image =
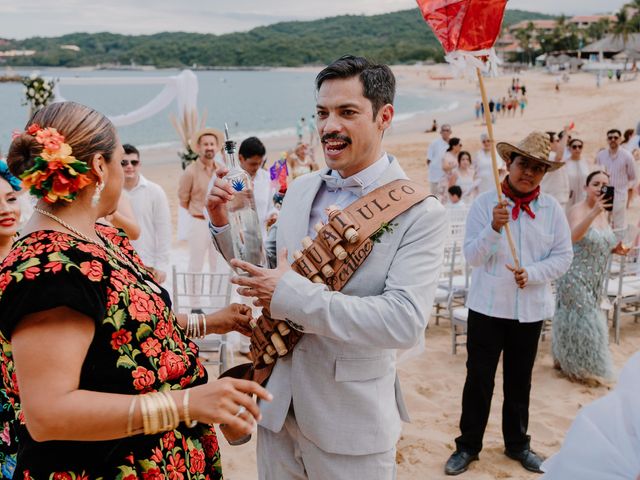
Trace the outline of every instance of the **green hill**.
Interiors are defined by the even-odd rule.
[[[442,60],[443,52],[435,37],[422,18],[419,10],[415,8],[381,15],[367,16],[349,15],[304,22],[284,22],[256,28],[246,32],[219,35],[176,32],[165,32],[152,35],[131,36],[108,33],[76,33],[53,38],[36,37],[0,45],[0,50],[21,49],[36,50],[37,54],[27,57],[17,57],[7,60],[7,64],[17,66],[88,66],[101,64],[142,65],[153,65],[157,67],[190,67],[194,65],[212,67],[298,66],[308,64],[324,64],[342,54],[349,53],[366,56],[387,63],[407,63],[431,59]],[[508,25],[526,19],[553,18],[546,15],[516,10],[507,10],[504,23]],[[63,45],[75,45],[81,48],[79,52],[59,48]]]

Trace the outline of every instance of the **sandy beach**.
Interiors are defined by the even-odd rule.
[[[457,435],[466,358],[464,348],[451,355],[450,323],[445,319],[437,326],[432,321],[426,333],[426,352],[399,366],[403,389],[413,422],[404,426],[397,453],[398,479],[444,479],[443,465],[454,448],[454,439]],[[585,142],[584,156],[592,162],[596,152],[606,145],[606,130],[633,128],[640,119],[637,108],[638,81],[622,82],[603,82],[601,88],[596,87],[595,75],[576,74],[555,93],[555,77],[541,72],[526,72],[517,76],[527,87],[529,104],[523,116],[518,112],[514,118],[499,117],[495,127],[496,141],[518,141],[533,129],[558,131],[571,122],[575,124],[575,136]],[[530,427],[533,449],[547,457],[558,450],[569,426],[580,407],[606,394],[607,387],[591,388],[568,381],[553,370],[550,349],[551,339],[549,335],[541,344],[533,376]],[[540,476],[526,473],[520,465],[504,456],[501,429],[501,370],[497,377],[492,412],[479,462],[474,462],[469,471],[460,478],[476,480],[493,479],[534,479]],[[420,182],[427,182],[425,154],[428,145],[438,134],[423,132],[431,124],[432,114],[417,116],[394,127],[385,137],[385,149],[397,157],[411,179]],[[462,139],[463,149],[475,152],[480,148],[479,136],[486,130],[479,121],[472,120],[474,103],[479,94],[475,80],[449,80],[442,93],[460,95],[460,109],[438,113],[438,121],[450,120],[454,123],[453,135]],[[179,161],[173,149],[143,151],[143,172],[150,180],[160,183],[167,191],[175,221],[177,206],[177,180],[180,174]],[[222,440],[224,477],[228,480],[247,480],[256,478],[255,439],[243,447],[230,447]],[[627,317],[622,320],[622,339],[620,345],[610,344],[617,370],[636,350],[640,340],[640,326]],[[443,67],[402,67],[394,68],[400,85],[438,89],[437,81],[429,80],[429,70],[435,71]],[[487,79],[488,95],[496,98],[506,95],[512,76]],[[278,152],[295,144],[295,138],[273,138],[265,142],[271,159],[278,158]],[[175,243],[176,251],[184,250],[184,245]],[[637,207],[631,214],[637,220]]]

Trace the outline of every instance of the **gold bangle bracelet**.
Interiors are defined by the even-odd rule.
[[[166,402],[166,398],[164,396],[161,392],[153,393],[158,406],[158,417],[160,421],[159,424],[159,431],[168,431],[171,423],[170,416],[169,407]]]
[[[165,391],[166,392],[162,392],[166,398],[170,408],[171,420],[171,429],[177,428],[180,422],[179,414],[177,406],[172,396],[169,392]]]
[[[183,409],[184,423],[188,428],[192,428],[196,426],[198,422],[195,420],[192,421],[190,417],[189,407],[190,389],[186,389],[184,394],[182,403]]]
[[[138,399],[138,395],[134,395],[129,407],[127,425],[126,435],[131,436],[133,432],[133,418],[135,411],[136,404]]]
[[[147,395],[141,395],[140,400],[141,408],[141,412],[143,423],[143,429],[145,434],[149,434],[150,427],[149,426],[149,406],[147,400]]]

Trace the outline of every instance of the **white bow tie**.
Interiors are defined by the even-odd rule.
[[[330,192],[340,191],[347,191],[352,193],[359,197],[363,196],[363,189],[362,185],[358,183],[354,177],[350,177],[346,179],[339,178],[331,175],[325,174],[321,174],[321,179],[325,182],[327,190]]]

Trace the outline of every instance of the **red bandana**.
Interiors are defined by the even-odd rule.
[[[501,184],[502,191],[508,198],[512,200],[515,204],[512,209],[512,216],[513,220],[517,220],[521,209],[528,214],[531,218],[535,219],[535,214],[531,209],[529,204],[540,196],[540,187],[538,186],[531,192],[524,196],[519,197],[514,194],[508,182],[508,177],[506,177]]]

